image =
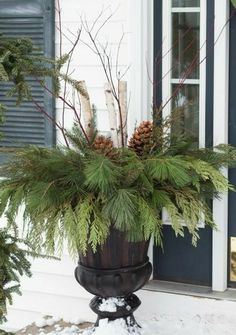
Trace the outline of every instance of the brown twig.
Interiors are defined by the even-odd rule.
[[[60,95],[55,95],[55,93],[39,80],[37,78],[37,80],[44,89],[54,97],[59,99],[63,102],[64,102],[66,106],[70,108],[74,113],[75,115],[80,128],[88,144],[90,143],[89,139],[82,124],[81,120],[79,116],[79,114],[74,106],[64,99],[64,97]]]
[[[121,45],[125,35],[123,32],[122,35],[119,41],[116,55],[116,76],[117,80],[118,80],[122,79],[120,77],[120,75],[118,71],[118,64],[120,52]]]
[[[83,43],[86,44],[93,51],[97,54],[100,60],[106,79],[109,84],[111,88],[111,91],[116,102],[117,103],[120,123],[121,143],[122,147],[126,146],[125,145],[124,132],[124,128],[122,117],[122,110],[118,92],[120,90],[116,90],[116,87],[113,79],[112,70],[111,57],[107,52],[106,47],[102,46],[97,39],[98,34],[101,30],[114,14],[115,13],[111,13],[98,28],[97,31],[93,34],[91,28],[90,30],[86,19],[82,19],[82,24],[85,30],[86,31],[91,42],[93,47],[92,47],[85,42]],[[102,16],[100,12],[99,17],[101,17]],[[118,87],[119,85],[119,79],[118,81]]]
[[[71,49],[68,54],[69,54],[69,58],[67,62],[67,66],[65,74],[66,78],[69,74],[70,67],[73,55],[80,38],[81,32],[81,28],[78,32],[76,39]],[[63,103],[62,120],[62,124],[64,128],[65,120],[65,105],[66,107],[64,100]],[[67,85],[67,82],[65,79],[64,84],[63,97],[66,102]]]
[[[40,106],[40,105],[32,96],[31,99],[38,111],[42,113],[42,114],[46,116],[46,118],[56,126],[61,132],[65,141],[67,147],[69,148],[69,144],[65,134],[65,129],[61,126],[59,124],[55,119],[56,118],[54,118],[48,114],[42,106]]]

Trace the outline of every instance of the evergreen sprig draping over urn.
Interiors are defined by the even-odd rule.
[[[236,8],[236,0],[231,0],[232,5]]]
[[[51,149],[32,147],[20,150],[9,164],[1,168],[1,198],[0,214],[5,213],[9,226],[14,225],[19,208],[24,204],[25,235],[37,252],[53,253],[62,251],[64,241],[67,241],[72,256],[77,256],[78,252],[84,255],[90,246],[95,253],[98,246],[104,243],[112,226],[125,233],[129,241],[149,240],[152,235],[156,244],[162,245],[162,208],[167,210],[176,236],[184,234],[183,223],[187,226],[189,232],[192,236],[192,241],[195,246],[198,238],[198,224],[203,221],[208,225],[214,226],[208,200],[214,197],[219,197],[221,193],[233,188],[222,174],[219,168],[235,163],[235,150],[229,146],[223,145],[215,150],[194,148],[192,140],[183,135],[176,137],[165,129],[166,125],[171,126],[175,119],[173,115],[161,123],[143,122],[136,130],[129,142],[130,146],[119,148],[111,147],[111,139],[102,138],[94,132],[93,139],[88,143],[77,124],[72,131],[67,133],[68,140],[74,145],[70,148],[61,146]],[[146,142],[151,140],[151,146]]]

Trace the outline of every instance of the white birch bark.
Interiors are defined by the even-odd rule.
[[[87,88],[85,81],[80,81],[81,92],[79,92],[79,95],[81,103],[82,113],[84,122],[84,126],[86,133],[87,134],[90,139],[91,137],[93,132],[93,128],[92,124],[93,114],[91,106],[89,94]]]
[[[119,121],[119,128],[121,128],[122,126],[123,132],[123,137],[125,145],[126,145],[127,141],[127,82],[125,81],[119,81],[118,88],[118,95],[120,103],[121,113],[122,123],[121,125]],[[121,135],[121,132],[120,133]]]
[[[114,147],[118,147],[119,145],[118,138],[117,119],[117,115],[114,100],[109,82],[104,84],[104,89],[106,102],[107,110],[108,108],[109,118],[110,131],[112,142],[113,140]]]

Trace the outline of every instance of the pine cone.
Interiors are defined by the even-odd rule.
[[[114,148],[113,143],[113,141],[109,138],[102,135],[98,135],[100,136],[97,136],[95,140],[94,139],[93,148],[94,148],[96,152],[106,155],[110,156]]]
[[[149,153],[154,144],[153,137],[153,122],[151,121],[143,121],[136,129],[130,140],[128,145],[130,149],[135,151],[138,155],[142,155],[146,153]]]

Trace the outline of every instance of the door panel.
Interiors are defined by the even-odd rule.
[[[165,226],[163,231],[164,239],[163,238],[164,246],[163,252],[160,248],[154,248],[154,258],[155,262],[154,269],[154,279],[162,280],[211,286],[212,276],[212,268],[211,264],[212,256],[211,248],[212,244],[212,233],[210,228],[200,229],[200,239],[196,248],[191,245],[191,237],[185,228],[185,238],[176,238],[172,229],[170,226]]]
[[[191,238],[185,228],[185,238],[176,238],[171,226],[165,225],[163,229],[163,235],[164,251],[157,247],[154,247],[154,279],[203,285],[211,286],[212,278],[212,232],[210,228],[204,228],[199,230],[200,238],[197,249],[191,245]],[[214,48],[214,1],[207,1],[207,42],[206,47],[207,51],[206,68],[206,127],[205,131],[206,135],[206,146],[211,146],[213,141],[213,80]],[[162,1],[158,0],[154,2],[154,59],[159,54],[162,43],[162,18],[161,14],[162,10]],[[154,60],[154,83],[162,80],[162,72],[160,66],[156,68]],[[154,89],[155,105],[160,106],[162,99],[162,92],[159,86],[158,91]]]

